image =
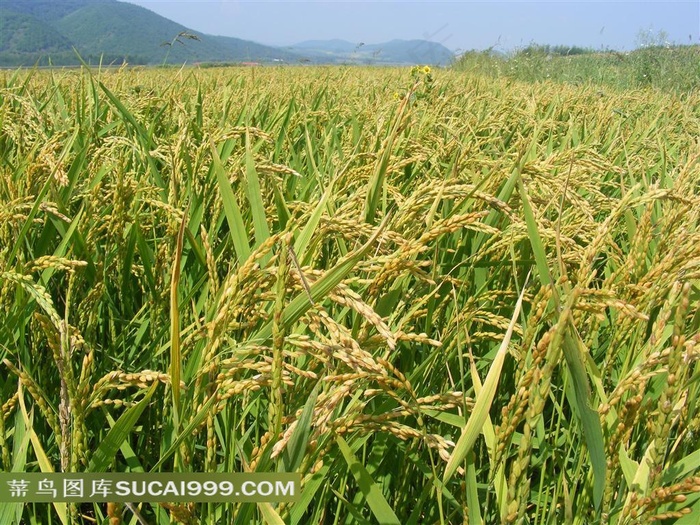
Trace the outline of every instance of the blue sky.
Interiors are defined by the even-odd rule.
[[[426,39],[438,42],[453,50],[484,49],[493,46],[504,51],[532,43],[572,45],[623,50],[633,50],[640,42],[640,31],[658,38],[660,30],[666,33],[671,43],[700,43],[700,1],[631,2],[573,1],[540,2],[526,1],[389,1],[320,1],[150,0],[129,0],[199,32],[237,37],[273,45],[288,45],[305,40],[338,38],[353,42],[378,43],[394,39]]]

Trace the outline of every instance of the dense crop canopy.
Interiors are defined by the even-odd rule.
[[[139,510],[148,522],[248,523],[283,519],[285,523],[630,523],[683,516],[678,523],[698,523],[700,513],[699,402],[700,312],[700,95],[522,83],[437,69],[291,68],[64,71],[0,74],[0,461],[4,471],[297,471],[303,474],[302,501],[293,504],[145,505]],[[1,521],[48,522],[48,514],[79,522],[120,518],[119,505],[0,506]]]

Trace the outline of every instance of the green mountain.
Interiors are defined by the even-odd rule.
[[[213,59],[212,56],[225,55],[224,51],[205,38],[198,42],[193,40],[182,40],[182,44],[175,42],[171,44],[176,35],[188,31],[185,27],[162,17],[144,8],[130,4],[118,2],[101,4],[91,4],[72,12],[56,21],[53,25],[63,34],[69,36],[80,53],[117,55],[133,63],[158,63],[164,61],[166,57],[171,62],[193,62]]]
[[[31,15],[0,8],[0,53],[18,54],[35,52],[38,50],[42,52],[56,52],[69,51],[72,43],[57,30],[49,24]]]
[[[32,65],[36,63],[62,65],[79,63],[74,47],[87,62],[96,63],[101,60],[106,63],[127,61],[132,64],[160,64],[165,61],[170,63],[264,61],[281,60],[296,63],[298,56],[280,49],[230,37],[205,35],[190,30],[145,8],[116,0],[67,0],[57,1],[35,0],[0,0],[0,66]]]
[[[339,39],[333,39],[329,40],[310,40],[298,43],[290,47],[298,50],[313,51],[322,53],[341,54],[345,54],[352,53],[357,48],[359,44]]]
[[[227,52],[236,57],[236,61],[247,61],[252,62],[256,61],[267,62],[272,61],[297,62],[301,60],[300,56],[292,52],[276,47],[259,44],[254,42],[231,37],[206,35],[206,38],[222,46]],[[222,60],[232,60],[223,58]]]
[[[83,7],[94,4],[113,3],[118,0],[48,0],[0,0],[0,6],[5,9],[20,13],[31,15],[45,22],[52,22],[61,18]]]
[[[301,42],[286,49],[304,55],[314,61],[346,62],[368,64],[424,64],[447,65],[453,61],[454,55],[450,50],[438,43],[421,40],[398,40],[377,44],[353,43],[337,39],[333,40],[314,40]]]
[[[442,45],[425,41],[394,41],[375,45],[356,44],[340,40],[303,42],[295,46],[285,48],[268,46],[236,38],[201,34],[139,6],[114,0],[0,0],[0,67],[31,66],[35,64],[71,65],[79,63],[75,50],[89,63],[161,64],[165,62],[175,64],[205,62],[287,62],[387,64],[447,64],[453,59],[452,53]]]

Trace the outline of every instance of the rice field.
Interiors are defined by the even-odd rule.
[[[0,504],[0,523],[119,523],[428,524],[698,524],[700,513],[700,93],[531,83],[450,70],[294,67],[262,68],[0,72],[0,462],[3,472],[300,472],[301,500],[295,503],[157,504]]]

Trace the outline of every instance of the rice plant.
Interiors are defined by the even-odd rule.
[[[700,94],[635,90],[604,92],[596,85],[531,84],[455,71],[297,67],[0,72],[0,404],[0,459],[4,472],[300,472],[304,478],[297,503],[155,504],[0,504],[1,523],[191,523],[570,524],[697,523],[700,515],[700,369]]]

